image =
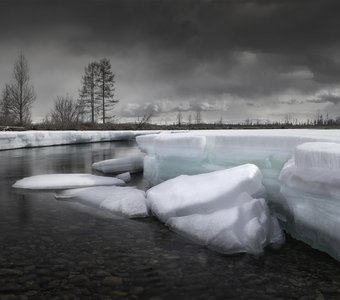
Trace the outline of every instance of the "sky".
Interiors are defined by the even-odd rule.
[[[259,120],[312,119],[319,113],[328,114],[332,117],[340,115],[340,1],[320,0],[107,0],[0,0],[0,88],[11,81],[13,66],[21,50],[29,62],[31,79],[38,96],[33,106],[32,115],[34,121],[41,121],[50,110],[57,96],[71,96],[77,99],[85,66],[89,63],[105,57],[110,59],[115,76],[116,99],[120,100],[115,109],[116,121],[134,121],[153,110],[153,122],[174,123],[179,110],[185,121],[199,109],[204,122],[239,122],[246,119]]]

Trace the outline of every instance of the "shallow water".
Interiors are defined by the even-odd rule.
[[[135,144],[131,142],[118,143],[117,142],[14,150],[0,152],[0,299],[184,299],[340,299],[340,263],[326,255],[288,237],[285,245],[278,251],[267,250],[260,258],[245,255],[225,256],[191,243],[171,232],[155,219],[131,220],[115,217],[109,213],[85,207],[75,203],[56,201],[52,194],[39,194],[19,195],[10,186],[17,180],[26,176],[50,173],[90,173],[93,162],[105,159],[129,155],[137,151]],[[143,188],[147,185],[138,174],[131,183]]]

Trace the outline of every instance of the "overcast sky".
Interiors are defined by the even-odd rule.
[[[224,121],[239,121],[247,118],[279,120],[288,115],[298,118],[312,118],[319,112],[329,112],[332,117],[340,114],[340,1],[314,0],[261,0],[253,1],[231,0],[62,0],[0,0],[0,87],[11,80],[13,65],[20,51],[24,53],[30,65],[31,77],[37,93],[37,99],[33,108],[33,119],[38,122],[49,111],[55,98],[64,95],[77,96],[85,66],[90,62],[105,57],[110,58],[116,77],[116,96],[120,101],[116,108],[116,114],[119,120],[132,120],[151,109],[155,111],[154,121],[173,122],[178,110],[182,110],[185,120],[191,112],[201,109],[204,121],[218,120],[222,117]]]

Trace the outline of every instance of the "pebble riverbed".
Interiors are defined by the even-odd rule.
[[[340,263],[327,255],[289,237],[283,247],[278,251],[266,250],[262,256],[238,255],[228,256],[219,254],[194,244],[170,231],[154,218],[131,220],[113,217],[111,214],[72,203],[55,201],[52,194],[38,194],[24,195],[16,194],[10,186],[13,182],[21,177],[45,173],[68,172],[90,172],[90,162],[125,154],[134,148],[134,144],[106,144],[55,147],[35,149],[5,151],[0,153],[0,299],[189,299],[340,299]]]

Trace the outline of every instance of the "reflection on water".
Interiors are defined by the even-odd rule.
[[[329,257],[301,243],[289,238],[283,248],[278,251],[266,251],[264,256],[257,258],[246,255],[224,256],[194,244],[177,236],[153,218],[141,220],[131,220],[114,217],[108,212],[99,211],[73,203],[56,201],[51,193],[19,195],[10,187],[15,181],[27,176],[52,173],[91,173],[91,164],[96,161],[133,154],[138,151],[134,142],[116,142],[14,150],[0,152],[0,299],[16,299],[14,295],[27,299],[147,299],[154,297],[161,299],[290,299],[295,298],[318,299],[337,299],[340,292],[340,264]],[[146,187],[140,175],[136,175],[131,184]]]
[[[2,213],[8,214],[8,208],[13,208],[13,213],[16,211],[17,218],[23,223],[27,222],[30,216],[30,206],[35,205],[33,201],[29,201],[30,195],[20,195],[20,190],[13,190],[10,187],[15,181],[24,177],[43,174],[70,173],[92,173],[91,165],[95,162],[107,159],[132,155],[139,151],[134,141],[127,141],[129,142],[99,143],[85,144],[74,146],[62,146],[12,150],[0,152],[0,184],[3,185],[2,190],[1,205],[5,205],[7,209],[0,212],[0,217]],[[137,175],[135,179],[140,180],[141,175]],[[49,199],[51,195],[43,195]]]

